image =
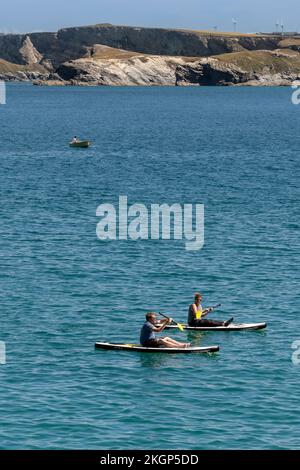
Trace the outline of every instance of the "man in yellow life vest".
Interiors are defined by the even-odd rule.
[[[188,325],[195,327],[210,327],[223,326],[227,326],[233,321],[233,317],[226,321],[208,320],[203,318],[214,309],[212,308],[203,309],[201,305],[202,297],[201,293],[195,293],[194,303],[189,306],[188,317]]]

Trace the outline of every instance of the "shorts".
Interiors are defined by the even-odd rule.
[[[191,323],[189,323],[189,326],[196,327],[212,327],[223,326],[224,322],[215,320],[199,319],[201,320],[195,320]]]
[[[146,341],[143,344],[144,347],[151,347],[158,348],[162,346],[163,346],[163,341],[160,339],[150,339]]]

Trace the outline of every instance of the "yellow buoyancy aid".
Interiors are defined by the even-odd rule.
[[[196,313],[196,320],[200,320],[202,316],[203,310],[201,305],[200,304]]]

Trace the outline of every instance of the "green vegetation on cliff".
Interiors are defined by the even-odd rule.
[[[101,24],[82,27],[66,28],[54,33],[41,33],[0,35],[0,79],[15,80],[32,80],[37,79],[41,82],[69,84],[118,85],[146,85],[233,84],[259,82],[261,75],[265,83],[272,84],[273,77],[277,74],[276,83],[285,84],[300,77],[300,38],[283,38],[279,35],[250,34],[158,28],[144,28]]]
[[[273,74],[286,72],[300,73],[300,55],[298,52],[287,49],[280,49],[282,50],[270,51],[246,51],[215,56],[216,59],[224,64],[233,65],[239,67],[247,72],[262,73],[267,70]]]

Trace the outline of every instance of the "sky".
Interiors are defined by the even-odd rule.
[[[2,0],[0,8],[0,32],[11,33],[41,31],[56,31],[62,27],[76,26],[100,23],[110,23],[120,25],[198,29],[212,29],[216,28],[220,31],[233,31],[232,18],[238,18],[237,30],[243,32],[268,32],[275,31],[277,21],[283,22],[285,31],[300,31],[300,0],[155,0],[10,0],[6,2]]]

